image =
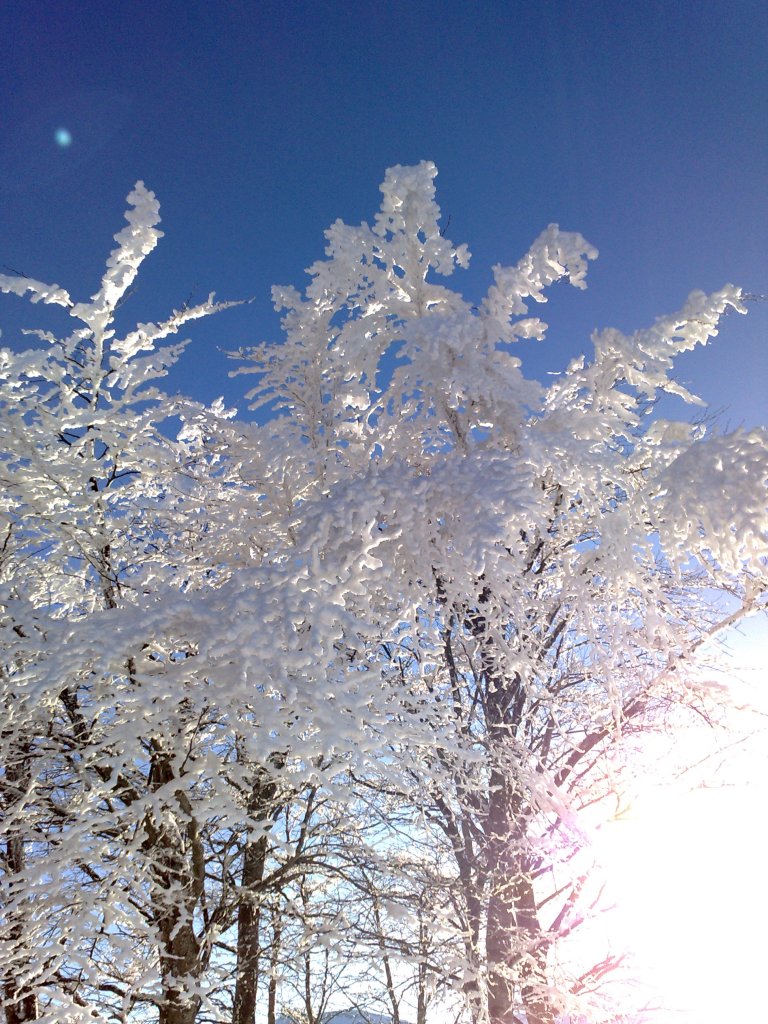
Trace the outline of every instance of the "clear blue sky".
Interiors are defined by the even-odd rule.
[[[0,21],[0,264],[64,286],[79,299],[94,291],[133,182],[140,177],[160,198],[166,236],[146,265],[125,315],[132,320],[159,319],[190,296],[255,297],[254,304],[191,327],[192,344],[170,386],[208,401],[221,392],[235,402],[242,384],[226,377],[231,366],[217,351],[280,336],[269,293],[271,283],[304,285],[303,269],[322,253],[324,228],[337,217],[353,223],[371,218],[378,205],[378,186],[387,165],[433,159],[440,170],[437,193],[453,240],[471,246],[473,269],[452,279],[472,298],[486,289],[492,262],[514,263],[549,221],[582,233],[601,250],[584,294],[563,287],[546,310],[552,340],[544,348],[530,342],[520,353],[534,374],[557,369],[587,345],[592,326],[639,327],[680,306],[690,290],[735,282],[756,293],[768,293],[768,13],[764,2],[621,2],[331,2],[5,2]],[[768,303],[761,303],[745,319],[731,315],[713,349],[686,362],[682,375],[734,424],[768,420]],[[33,307],[11,296],[0,299],[2,344],[18,345],[18,329],[64,313]],[[69,147],[56,144],[59,127],[72,134]]]

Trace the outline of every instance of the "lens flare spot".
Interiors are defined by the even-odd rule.
[[[64,127],[58,127],[54,133],[54,139],[57,145],[61,148],[68,148],[72,143],[72,136],[70,131]]]

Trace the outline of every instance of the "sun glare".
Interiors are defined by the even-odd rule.
[[[648,1003],[663,1008],[655,1019],[683,1024],[722,1024],[733,1021],[766,1019],[764,967],[768,913],[768,878],[766,871],[764,809],[768,803],[768,741],[760,734],[737,740],[718,762],[716,770],[691,791],[683,783],[663,788],[649,783],[623,815],[602,829],[596,852],[606,874],[612,909],[606,914],[604,927],[616,947],[625,946],[633,959],[632,972],[640,988],[648,992]]]

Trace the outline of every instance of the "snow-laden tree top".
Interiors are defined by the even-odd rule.
[[[504,1024],[524,1013],[529,1024],[551,1024],[562,1006],[601,1016],[593,992],[606,964],[576,974],[559,959],[560,944],[585,912],[573,857],[584,841],[580,810],[614,791],[626,756],[625,737],[657,725],[671,709],[707,703],[713,693],[696,661],[727,626],[766,606],[768,447],[765,430],[729,432],[654,415],[661,392],[698,403],[673,376],[676,356],[713,339],[727,310],[747,311],[739,287],[692,293],[678,311],[629,336],[613,329],[594,334],[592,349],[545,385],[525,376],[518,340],[545,337],[546,325],[532,311],[559,280],[583,289],[595,249],[579,235],[548,227],[514,267],[495,266],[487,296],[475,306],[441,282],[470,259],[440,231],[432,162],[388,170],[374,224],[333,224],[306,289],[274,288],[285,339],[238,353],[241,372],[257,378],[246,398],[260,415],[249,423],[223,407],[165,395],[158,385],[185,345],[157,346],[189,321],[226,307],[209,300],[118,336],[114,313],[160,235],[157,201],[139,181],[98,289],[90,301],[76,302],[60,286],[0,275],[0,290],[63,307],[79,326],[61,338],[44,331],[28,352],[0,351],[0,762],[0,973],[11,1021],[79,1022],[215,1020],[253,1024],[259,949],[270,943],[276,972],[294,970],[319,919],[325,944],[342,958],[388,949],[380,908],[398,921],[404,970],[416,963],[420,995],[453,992],[476,1024]]]

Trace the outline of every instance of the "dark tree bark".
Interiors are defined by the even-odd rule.
[[[520,1024],[514,1010],[521,1000],[529,1024],[553,1024],[556,1014],[546,997],[547,934],[541,930],[530,865],[523,849],[524,837],[521,826],[521,811],[509,779],[491,776],[488,848],[491,885],[489,896],[486,938],[486,954],[488,969],[488,1009],[491,1024]]]
[[[11,975],[3,980],[3,1007],[7,1024],[25,1024],[39,1018],[37,993]],[[14,802],[27,788],[30,777],[30,745],[24,741],[14,745],[14,754],[6,768],[3,790],[3,804]],[[26,867],[26,857],[22,834],[14,831],[7,839],[5,854],[6,870],[9,877],[22,875]],[[22,946],[24,941],[23,923],[19,920],[10,922],[8,937],[12,945]]]
[[[273,912],[272,947],[270,961],[270,973],[268,987],[267,1024],[276,1024],[278,976],[278,967],[281,949],[282,931],[279,909],[275,905]]]
[[[233,1014],[233,1024],[255,1024],[256,1003],[258,984],[260,941],[261,908],[256,896],[256,889],[263,879],[267,852],[267,836],[261,836],[256,842],[247,844],[243,855],[242,888],[237,914],[237,970]]]
[[[557,1014],[546,995],[546,965],[549,936],[541,929],[531,867],[526,845],[530,808],[505,756],[512,738],[518,735],[524,719],[527,697],[522,681],[518,675],[507,677],[497,667],[493,641],[488,632],[485,608],[492,596],[485,587],[479,597],[479,607],[466,616],[465,623],[478,643],[481,673],[482,700],[491,766],[488,783],[486,812],[483,824],[486,878],[488,885],[485,955],[488,975],[488,1007],[490,1024],[520,1024],[515,1009],[522,1003],[529,1024],[553,1024]]]
[[[144,852],[150,858],[155,889],[153,896],[153,911],[160,938],[159,960],[163,984],[163,995],[160,1003],[158,1024],[194,1024],[201,1003],[200,996],[188,994],[186,982],[198,980],[204,967],[200,941],[194,928],[195,911],[204,892],[205,878],[205,855],[197,823],[186,793],[181,789],[177,789],[178,812],[174,822],[156,821],[151,814],[146,818]],[[152,755],[149,785],[154,792],[175,780],[171,757],[158,739],[150,740]]]
[[[232,1024],[255,1024],[259,971],[261,916],[261,905],[258,895],[264,876],[268,851],[268,837],[264,833],[254,840],[246,842],[243,855],[240,897],[237,912],[237,958],[235,991]],[[248,817],[262,823],[271,820],[276,812],[277,782],[265,775],[254,780],[248,803]]]

